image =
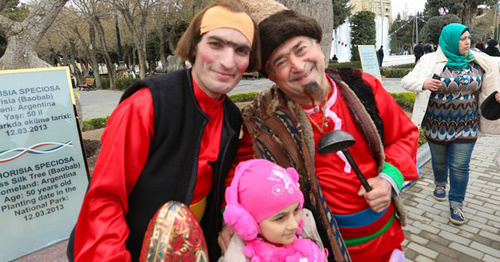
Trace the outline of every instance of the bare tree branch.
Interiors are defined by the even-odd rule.
[[[6,6],[9,1],[10,0],[0,0],[0,11],[2,11]]]
[[[4,16],[0,15],[0,30],[5,31],[3,32],[11,30],[11,28],[15,25],[13,24],[17,23]]]

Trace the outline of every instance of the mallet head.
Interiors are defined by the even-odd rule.
[[[322,136],[318,142],[317,151],[321,154],[325,154],[340,151],[346,149],[355,143],[355,139],[347,132],[340,130],[335,130],[329,132]]]

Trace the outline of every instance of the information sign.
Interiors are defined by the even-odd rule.
[[[371,74],[376,77],[381,81],[381,76],[379,68],[378,60],[374,45],[358,45],[358,49],[360,57],[362,68],[363,71]]]
[[[81,144],[80,135],[74,111],[74,99],[70,79],[69,68],[65,67],[52,68],[0,71],[0,226],[0,261],[8,261],[59,242],[67,238],[75,224],[88,183],[87,170]]]

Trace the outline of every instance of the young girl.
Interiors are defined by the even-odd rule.
[[[299,188],[298,181],[299,177],[294,168],[285,169],[267,160],[261,159],[255,159],[240,163],[236,168],[235,175],[230,187],[226,188],[226,198],[227,206],[224,213],[224,219],[227,224],[232,227],[238,237],[244,241],[243,254],[252,261],[326,261],[326,255],[313,241],[299,237],[304,223],[301,216],[304,199],[303,195]],[[224,258],[229,261],[236,261],[235,255],[241,257],[241,249],[230,243]]]

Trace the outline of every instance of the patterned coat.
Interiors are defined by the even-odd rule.
[[[429,78],[434,74],[441,74],[448,60],[441,49],[439,47],[436,52],[427,54],[422,57],[412,71],[402,79],[402,87],[407,90],[417,94],[413,110],[412,119],[413,123],[420,127],[427,108],[428,102],[430,97],[431,91],[422,89],[424,81]],[[480,105],[494,90],[500,91],[500,78],[499,69],[496,61],[491,57],[485,54],[474,52],[475,62],[481,66],[485,71],[483,78],[483,82],[478,96]],[[489,134],[500,134],[500,120],[490,121],[481,116],[480,119],[480,131]]]

